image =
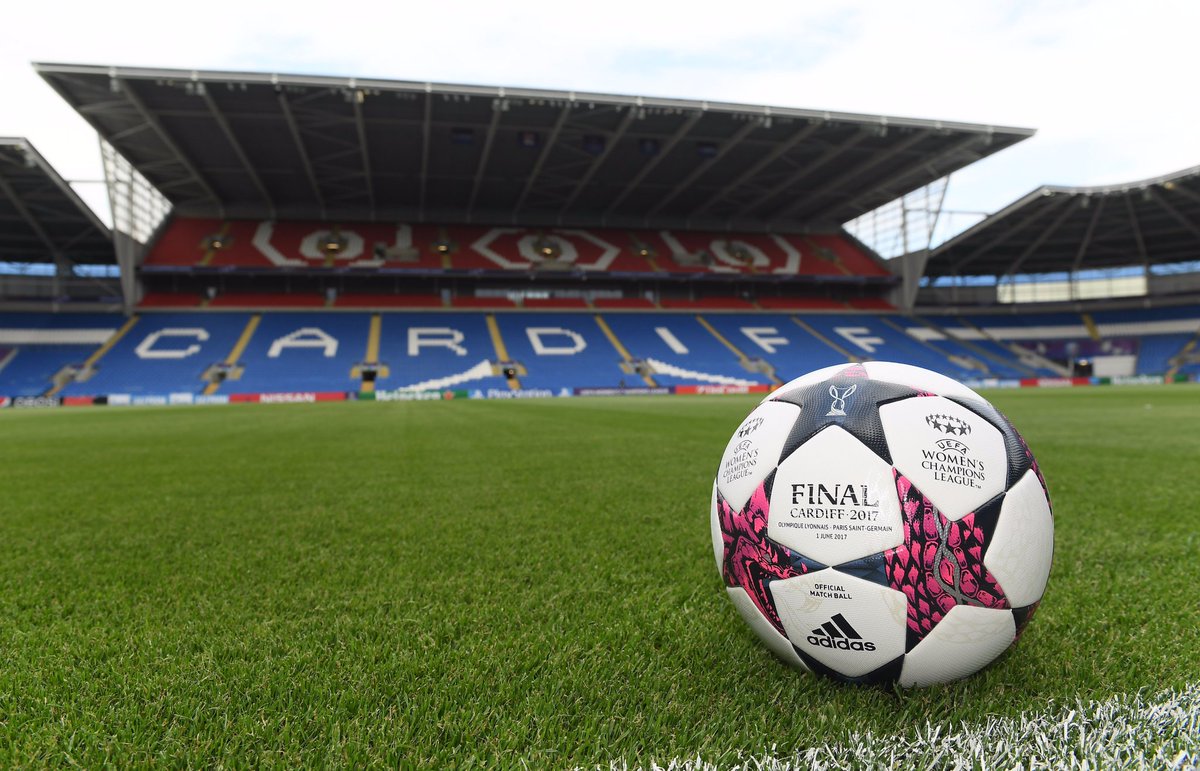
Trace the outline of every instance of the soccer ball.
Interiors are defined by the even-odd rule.
[[[960,679],[985,667],[1016,641],[1040,602],[1049,575],[1053,546],[1053,519],[1045,481],[1024,440],[1002,414],[970,388],[935,372],[897,363],[869,362],[825,368],[791,381],[765,399],[738,427],[725,450],[713,488],[711,518],[714,557],[731,599],[747,623],[776,655],[794,666],[849,682],[922,686]]]

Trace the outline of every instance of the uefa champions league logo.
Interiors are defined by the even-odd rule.
[[[845,400],[855,392],[857,388],[856,384],[843,389],[839,389],[835,386],[831,385],[829,389],[829,395],[834,399],[830,408],[825,417],[846,416],[845,407]]]

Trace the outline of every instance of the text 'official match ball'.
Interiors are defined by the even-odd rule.
[[[950,378],[919,368],[885,361],[825,368],[787,383],[760,404],[737,428],[722,457],[713,491],[711,526],[716,561],[730,598],[746,621],[774,653],[792,665],[851,682],[926,685],[967,677],[993,661],[1017,639],[1043,597],[1053,555],[1053,519],[1045,482],[1027,445],[1006,418],[977,393]]]

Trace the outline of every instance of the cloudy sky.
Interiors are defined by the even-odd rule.
[[[30,68],[31,61],[285,72],[592,91],[715,100],[1034,127],[1038,135],[955,176],[945,206],[955,211],[994,211],[1041,184],[1090,185],[1134,181],[1200,164],[1200,100],[1195,99],[1200,2],[1190,0],[1043,0],[1039,2],[828,0],[823,2],[606,0],[592,3],[540,0],[504,3],[469,0],[434,2],[266,2],[218,0],[192,4],[114,0],[104,3],[59,0],[53,3],[15,2],[4,9],[5,42],[0,47],[0,135],[26,136],[100,210],[103,206],[100,164],[95,134]]]

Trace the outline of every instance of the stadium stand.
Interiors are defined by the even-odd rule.
[[[706,328],[697,317],[683,314],[611,314],[602,318],[635,362],[640,362],[656,383],[667,385],[710,383],[721,384],[748,383],[768,383],[772,381],[767,372],[749,370],[743,366],[737,355]]]
[[[546,314],[507,313],[494,317],[510,358],[524,365],[528,373],[519,379],[524,387],[557,390],[579,387],[619,386],[624,381],[637,380],[621,369],[622,357],[593,318],[586,314]]]
[[[596,229],[445,226],[352,222],[333,224],[311,221],[228,221],[175,217],[151,250],[145,265],[152,269],[200,267],[319,269],[343,268],[425,271],[574,271],[643,274],[656,273],[887,277],[890,271],[842,235],[834,233],[803,236]]]
[[[532,309],[543,308],[572,309],[586,309],[588,306],[586,299],[579,297],[553,297],[547,298],[527,297],[522,300],[523,307]]]
[[[55,377],[67,367],[81,367],[95,349],[94,345],[28,345],[6,351],[0,350],[0,395],[9,396],[42,396],[53,388]]]
[[[179,313],[169,312],[138,317],[127,333],[95,363],[93,375],[85,381],[70,383],[61,391],[64,396],[127,394],[201,393],[208,383],[202,378],[211,366],[223,360],[246,329],[251,315],[238,313]],[[114,323],[120,318],[114,317],[110,320]]]
[[[187,292],[180,293],[166,292],[146,292],[139,303],[139,308],[146,309],[175,308],[195,308],[205,304],[205,298],[198,294]]]
[[[757,302],[761,308],[772,310],[793,310],[798,311],[821,310],[831,310],[844,311],[848,307],[846,301],[821,298],[758,297]]]
[[[925,347],[897,327],[891,326],[877,316],[830,314],[810,317],[805,321],[815,330],[831,340],[835,341],[855,356],[868,360],[902,361],[936,371],[943,372],[959,379],[978,377],[979,373],[973,372],[956,364],[936,350]]]
[[[1145,375],[1158,374],[1170,371],[1173,365],[1171,360],[1183,352],[1184,346],[1193,339],[1195,335],[1187,334],[1163,334],[1161,335],[1148,335],[1141,338],[1137,358],[1137,373]]]
[[[701,317],[740,360],[764,362],[771,367],[778,379],[785,382],[808,371],[835,364],[849,362],[851,358],[844,349],[831,345],[795,322],[796,317],[774,314],[710,314]]]
[[[979,334],[956,317],[915,317],[845,313],[689,312],[621,309],[605,312],[585,308],[497,311],[394,310],[377,313],[330,310],[239,312],[208,310],[147,312],[131,319],[115,314],[0,313],[0,396],[208,393],[347,391],[382,389],[551,389],[653,385],[767,384],[784,381],[813,369],[854,360],[894,360],[932,369],[959,379],[1061,377],[1069,358],[1136,357],[1136,374],[1193,373],[1198,362],[1180,357],[1199,348],[1200,305],[1180,308],[1096,312],[1105,336],[1023,340],[1021,350]],[[1040,326],[991,327],[1021,331],[1058,328],[1078,315],[1052,314],[1035,319]],[[1165,324],[1185,331],[1162,333]]]
[[[620,298],[602,297],[593,300],[593,306],[602,309],[619,309],[638,310],[651,309],[656,306],[651,300],[641,297],[626,297]]]
[[[278,293],[256,292],[226,292],[216,296],[207,304],[211,308],[233,308],[251,310],[273,308],[318,308],[326,306],[327,300],[325,296],[313,293]]]
[[[337,295],[333,306],[339,308],[438,308],[443,307],[443,301],[441,297],[433,294],[391,294],[369,293],[349,293]]]
[[[753,302],[739,297],[723,296],[713,296],[700,299],[664,298],[659,302],[663,308],[674,309],[725,310],[752,310],[756,308]]]
[[[481,313],[401,313],[382,314],[377,363],[386,369],[376,382],[377,388],[423,390],[457,388],[508,389],[506,378],[494,368],[493,363],[509,359],[507,353],[497,349],[490,328],[489,316]]]
[[[351,375],[355,366],[364,360],[367,348],[370,319],[368,314],[348,313],[304,314],[293,313],[264,314],[238,360],[242,368],[240,379],[222,385],[221,392],[267,393],[280,390],[291,391],[345,391],[358,390],[362,379]]]
[[[865,359],[896,359],[964,379],[1060,377],[1085,357],[1120,359],[1133,371],[1156,375],[1196,370],[1198,307],[1103,310],[1001,304],[996,294],[972,303],[946,302],[906,261],[887,264],[840,225],[1032,134],[1024,129],[724,104],[537,91],[341,79],[40,64],[37,71],[99,131],[108,160],[124,162],[172,208],[168,218],[142,223],[157,236],[145,245],[114,238],[68,195],[60,203],[95,242],[77,260],[121,267],[119,287],[125,315],[52,314],[0,319],[0,392],[70,396],[464,389],[505,395],[528,389],[557,393],[579,387],[774,384],[823,366]],[[1062,233],[1086,233],[1097,215],[1080,196],[1108,196],[1112,190],[1048,190],[928,252],[927,277],[962,276],[966,267],[1008,276],[1021,266],[1076,270],[1095,261],[1186,257],[1192,233],[1163,213],[1188,212],[1197,176],[1191,171],[1153,182],[1117,225],[1062,245],[1036,222],[1068,223]],[[582,152],[574,130],[541,134],[519,153],[489,152],[512,125],[556,126],[592,125],[600,144]],[[24,147],[0,149],[0,174],[21,174],[30,156]],[[345,161],[320,154],[297,137],[312,135],[338,145]],[[1130,250],[1127,225],[1146,223],[1145,243]],[[27,247],[28,235],[0,233],[0,249]],[[210,125],[236,107],[238,117],[216,135]],[[571,186],[551,169],[575,167]],[[35,259],[55,260],[49,241]],[[303,98],[304,110],[279,109]]]

